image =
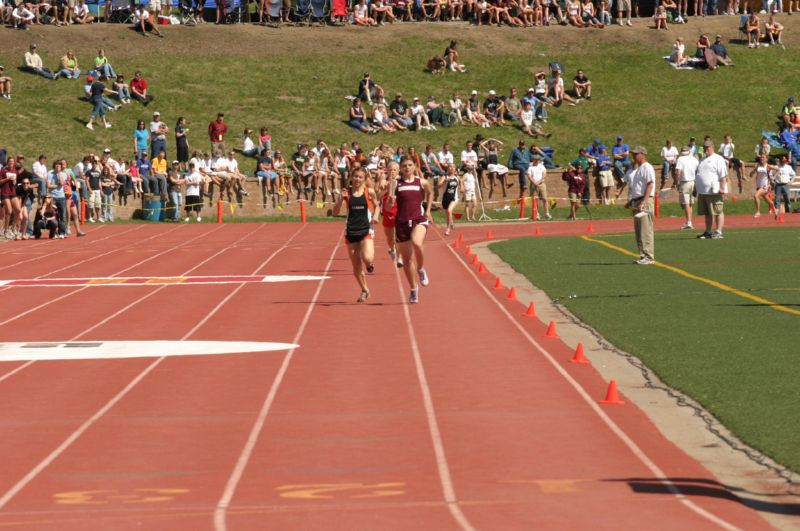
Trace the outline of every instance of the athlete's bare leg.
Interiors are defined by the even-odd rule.
[[[352,243],[347,244],[349,257],[353,268],[353,273],[361,289],[362,294],[359,298],[358,302],[362,302],[366,299],[362,295],[369,292],[366,279],[365,269],[362,264],[362,256],[361,251],[363,239],[362,242]]]

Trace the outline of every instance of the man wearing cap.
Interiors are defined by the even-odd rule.
[[[511,153],[509,159],[509,168],[516,169],[519,173],[518,178],[520,189],[519,193],[522,198],[524,195],[526,182],[527,180],[527,172],[531,162],[531,154],[530,150],[526,149],[524,140],[520,140],[517,147],[514,148]]]
[[[692,218],[692,204],[694,203],[695,189],[695,179],[698,162],[697,158],[692,155],[690,146],[683,146],[680,151],[680,155],[677,159],[675,165],[675,170],[673,175],[674,185],[678,192],[679,204],[683,208],[685,216],[685,223],[681,228],[685,230],[689,230],[693,229]]]
[[[51,70],[43,67],[43,63],[41,58],[37,52],[37,44],[31,44],[28,52],[25,53],[24,60],[25,64],[24,69],[51,80],[57,79],[58,75]]]
[[[436,101],[435,96],[429,95],[425,107],[430,123],[435,129],[437,124],[443,127],[449,127],[449,122],[444,112],[443,106]]]
[[[361,81],[359,81],[358,90],[358,99],[365,101],[372,106],[372,101],[376,96],[376,90],[375,92],[376,83],[372,79],[369,72],[365,72]]]
[[[503,102],[498,98],[494,90],[490,90],[487,98],[484,103],[484,109],[485,115],[490,124],[495,125],[504,125],[504,121],[503,114],[505,110]]]
[[[630,190],[631,198],[625,206],[633,211],[634,226],[637,245],[640,257],[635,263],[639,265],[651,265],[655,263],[654,256],[654,242],[653,221],[654,217],[653,204],[656,177],[654,168],[647,160],[647,150],[641,146],[636,146],[633,151],[637,167],[632,172],[630,178]]]
[[[629,146],[623,142],[624,140],[623,136],[617,136],[615,145],[612,146],[611,153],[615,168],[617,171],[617,176],[621,181],[627,172],[633,167],[629,155]]]
[[[212,153],[213,156],[218,157],[224,156],[226,149],[224,142],[224,137],[227,132],[228,127],[224,120],[224,113],[220,112],[217,116],[217,119],[211,122],[208,127],[208,133],[210,138]]]
[[[159,112],[153,112],[153,118],[149,125],[151,144],[151,157],[156,157],[162,150],[165,154],[167,150],[166,134],[169,130],[167,126],[161,121],[161,116]]]
[[[11,99],[12,87],[12,78],[5,75],[5,70],[4,66],[0,65],[0,93],[4,99]]]
[[[696,185],[698,205],[698,215],[705,215],[705,231],[697,237],[700,239],[723,239],[722,233],[724,222],[724,195],[727,191],[727,161],[714,151],[714,142],[709,138],[703,142],[704,156],[700,161],[696,171]],[[712,226],[716,228],[712,234]]]
[[[395,120],[402,124],[404,127],[408,128],[412,127],[413,123],[411,116],[410,109],[407,103],[403,98],[401,93],[397,93],[393,101],[390,103],[391,119]]]

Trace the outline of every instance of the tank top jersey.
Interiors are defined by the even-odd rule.
[[[358,236],[362,237],[369,233],[371,228],[372,215],[369,197],[369,190],[365,188],[363,195],[359,196],[350,196],[348,200],[348,214],[345,231],[347,235]]]
[[[417,175],[412,182],[407,182],[403,180],[399,180],[396,192],[397,218],[397,223],[406,223],[410,221],[426,221],[422,205],[424,192],[420,179]]]
[[[457,196],[457,192],[459,184],[459,180],[456,176],[448,177],[447,179],[444,192],[443,197],[451,201],[455,200]]]
[[[766,165],[761,165],[759,164],[756,168],[756,182],[755,184],[756,188],[769,188],[769,167]]]
[[[383,218],[386,222],[391,221],[392,226],[397,215],[397,205],[396,201],[390,209],[388,206],[388,202],[389,196],[388,192],[383,194],[381,201],[381,210]]]
[[[496,150],[489,150],[486,156],[486,163],[489,164],[497,165],[498,163],[498,151]]]

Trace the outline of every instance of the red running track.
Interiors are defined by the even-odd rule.
[[[33,260],[48,247],[19,245],[13,258],[2,256],[0,279],[46,277],[50,268],[60,277],[308,274],[328,273],[330,280],[284,283],[114,287],[7,288],[0,321],[0,341],[129,340],[260,340],[300,344],[294,351],[172,358],[0,363],[0,529],[344,529],[767,529],[767,523],[715,480],[714,476],[668,441],[634,404],[609,409],[595,404],[607,385],[592,368],[568,363],[572,353],[562,342],[542,339],[545,324],[521,316],[523,306],[490,289],[488,275],[479,277],[434,229],[427,238],[427,268],[433,281],[416,307],[406,305],[406,287],[379,242],[369,304],[353,304],[358,292],[341,242],[341,224],[269,224],[140,228],[106,227],[96,235],[116,233],[116,237],[92,244],[92,238],[69,241],[69,251]],[[490,229],[497,238],[531,233],[530,225],[494,225]],[[585,231],[585,224],[541,224],[549,232]],[[594,230],[627,229],[628,224],[595,222]],[[486,235],[484,226],[463,230],[476,241]]]

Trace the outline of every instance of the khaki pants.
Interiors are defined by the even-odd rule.
[[[641,257],[654,260],[654,237],[653,222],[654,218],[653,199],[651,198],[644,202],[642,210],[643,215],[638,216],[634,215],[634,226],[637,245]],[[632,207],[636,213],[639,206],[643,203],[642,199],[632,200]]]

